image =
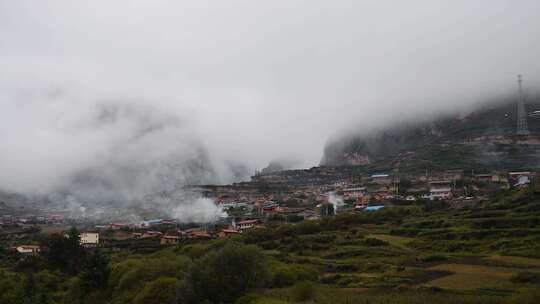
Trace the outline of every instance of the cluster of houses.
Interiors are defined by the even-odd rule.
[[[247,230],[278,224],[303,220],[316,220],[329,215],[326,206],[332,205],[333,213],[374,211],[386,207],[392,206],[395,201],[438,200],[456,201],[474,199],[492,191],[503,189],[526,187],[535,181],[537,173],[526,171],[479,173],[450,170],[415,175],[399,176],[387,173],[361,174],[356,175],[350,172],[344,177],[339,174],[339,170],[327,169],[293,170],[289,174],[279,173],[270,176],[264,175],[254,177],[252,182],[218,186],[199,186],[189,189],[212,199],[229,215],[214,225],[180,229],[178,221],[171,219],[152,219],[133,224],[116,223],[92,226],[92,230],[86,230],[80,234],[81,245],[88,247],[100,247],[115,246],[121,243],[153,242],[159,246],[176,245],[188,240],[224,238],[240,234]],[[6,214],[0,216],[0,238],[10,236],[24,236],[40,225],[65,225],[65,217],[57,215],[35,216],[14,216]],[[39,246],[31,245],[22,245],[13,248],[19,253],[25,255],[34,255],[40,252]],[[261,192],[261,181],[268,183],[275,183],[274,187]],[[339,197],[339,202],[335,202],[335,197]]]
[[[257,219],[244,220],[237,222],[233,221],[231,225],[215,225],[186,229],[182,230],[175,227],[176,224],[171,224],[171,220],[156,219],[148,221],[149,225],[130,225],[116,224],[96,226],[96,228],[86,231],[80,233],[80,241],[81,245],[88,248],[97,247],[114,247],[122,242],[129,242],[133,244],[146,241],[154,241],[162,246],[176,245],[189,240],[199,240],[229,237],[240,234],[246,230],[263,227],[262,222]]]
[[[25,228],[37,225],[61,225],[65,223],[65,217],[62,215],[22,215],[2,214],[0,217],[0,228],[16,227]]]
[[[241,187],[236,184],[208,189],[202,193],[212,198],[226,211],[235,210],[234,216],[255,217],[253,216],[297,215],[307,219],[316,219],[320,217],[320,213],[317,208],[329,201],[329,193],[333,193],[339,196],[349,205],[353,205],[352,210],[371,210],[370,206],[383,206],[392,201],[441,200],[454,200],[458,201],[469,200],[482,197],[490,192],[518,187],[526,187],[536,179],[536,173],[528,171],[480,173],[468,172],[461,170],[448,170],[415,175],[399,176],[386,173],[362,174],[357,175],[351,174],[343,178],[334,175],[332,179],[325,177],[335,172],[328,172],[322,177],[315,178],[313,172],[293,170],[287,175],[282,172],[269,175],[261,175],[253,177],[252,186],[248,187],[249,183],[242,183]],[[276,187],[280,190],[262,193],[256,190],[257,186],[262,181],[280,186],[287,182],[288,187]],[[303,174],[307,174],[308,181],[302,183],[298,181],[292,182],[297,178],[303,179]],[[326,183],[309,184],[314,180],[321,180]],[[342,211],[348,210],[344,207]],[[407,183],[402,182],[406,179]]]

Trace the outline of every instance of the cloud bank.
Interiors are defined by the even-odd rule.
[[[488,97],[515,93],[515,74],[524,74],[526,90],[534,90],[540,82],[540,2],[534,0],[512,1],[494,0],[472,1],[341,1],[337,3],[310,0],[274,1],[265,3],[250,1],[94,1],[87,3],[68,1],[0,1],[0,190],[28,193],[72,192],[82,200],[131,200],[143,198],[146,194],[169,190],[186,183],[209,182],[224,183],[246,178],[273,159],[287,157],[301,159],[304,167],[318,164],[326,141],[340,130],[377,128],[397,119],[411,119],[463,108]]]

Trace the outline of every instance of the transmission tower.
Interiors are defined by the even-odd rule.
[[[519,135],[529,135],[530,133],[528,129],[527,120],[527,116],[525,108],[522,87],[522,75],[518,75],[518,80],[519,98],[517,106],[517,127],[516,134]]]

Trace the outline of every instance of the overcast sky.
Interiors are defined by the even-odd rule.
[[[141,0],[121,1],[50,1],[0,0],[0,189],[23,191],[46,191],[60,185],[82,169],[111,167],[120,164],[167,160],[172,155],[189,158],[202,146],[225,181],[231,175],[223,171],[224,162],[233,161],[247,165],[250,170],[263,167],[272,159],[285,156],[301,159],[303,167],[317,165],[328,138],[344,129],[366,129],[390,123],[396,119],[420,117],[430,113],[460,109],[486,98],[515,92],[515,74],[522,73],[529,89],[540,83],[540,0],[354,1],[279,0],[267,1],[178,1]]]

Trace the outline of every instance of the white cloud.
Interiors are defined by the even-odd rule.
[[[188,159],[202,147],[207,151],[208,160],[216,170],[220,181],[230,181],[229,162],[242,162],[251,169],[263,167],[269,160],[290,155],[304,160],[304,166],[317,165],[327,138],[345,128],[373,128],[394,120],[428,115],[438,111],[455,110],[488,97],[514,92],[514,74],[523,73],[528,87],[540,82],[540,61],[536,58],[540,48],[540,2],[536,1],[388,1],[256,1],[94,1],[86,3],[67,1],[0,1],[0,173],[0,189],[23,191],[48,191],[71,182],[73,175],[83,170],[100,170],[112,183],[112,188],[128,193],[146,183],[150,192],[163,181],[150,173],[148,184],[141,173],[126,177],[124,166],[142,163],[148,168],[175,158]],[[145,118],[124,112],[113,124],[96,124],[96,113],[108,105],[148,114]],[[146,119],[168,122],[167,127],[134,139]]]

